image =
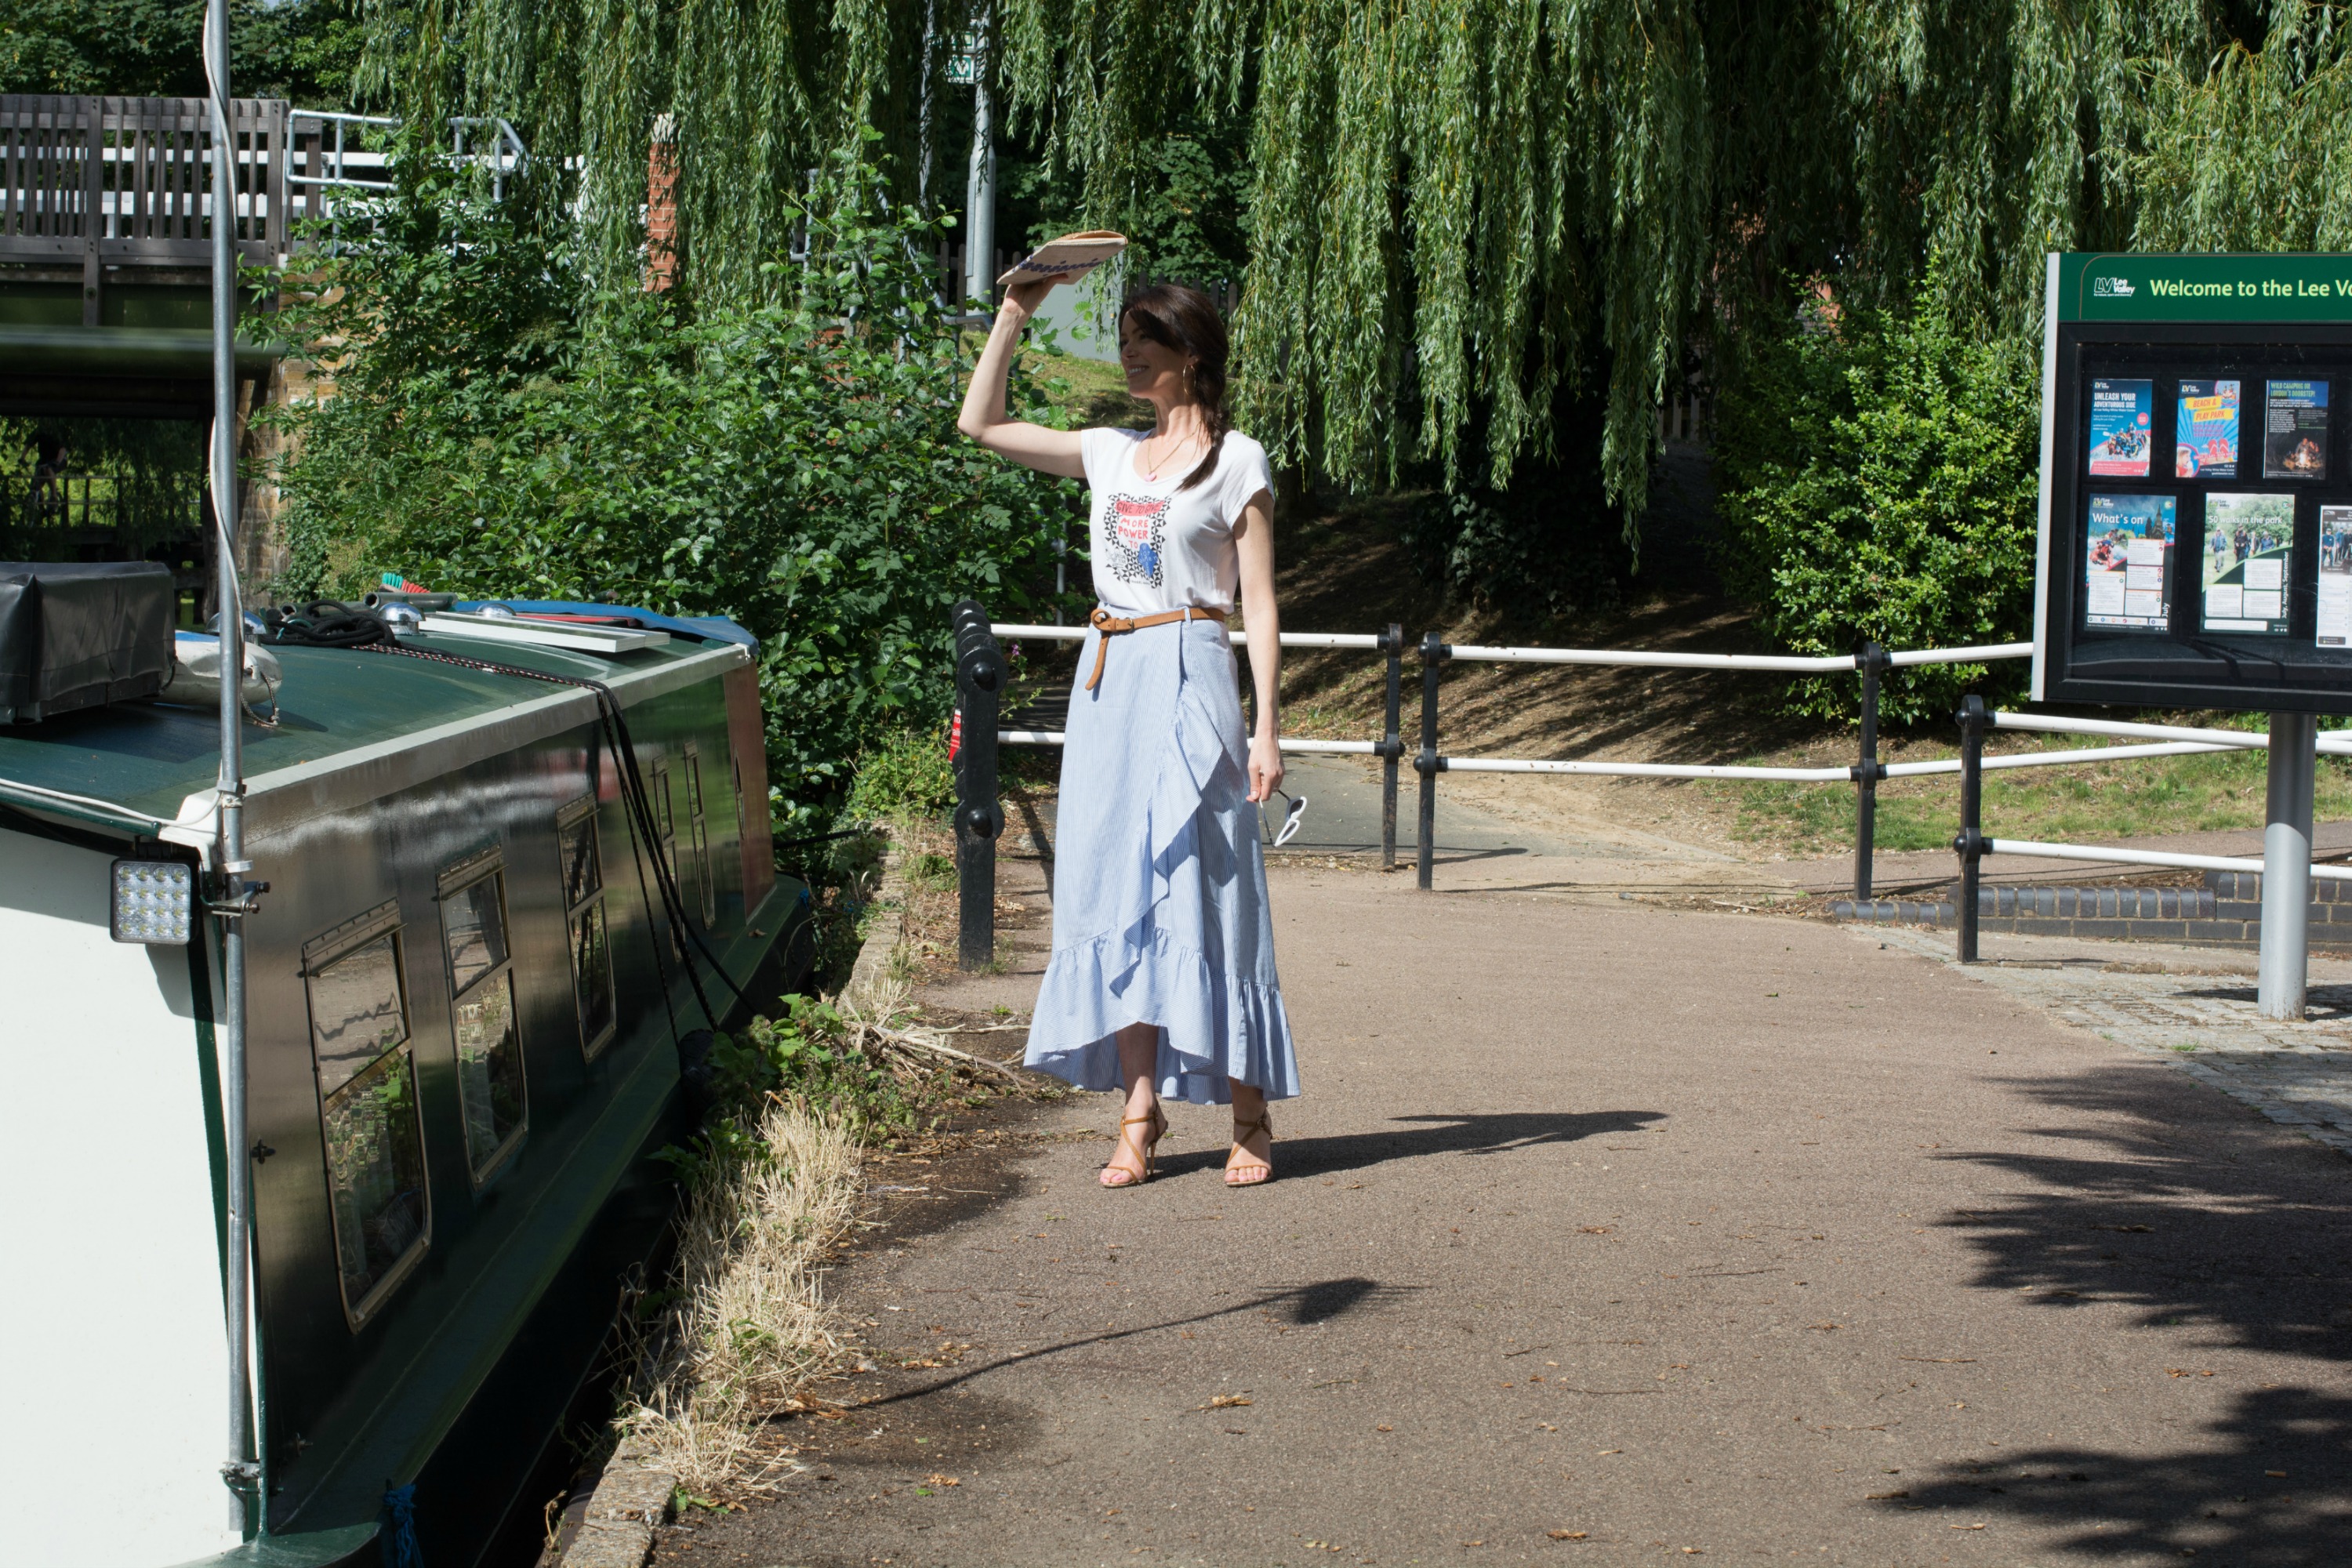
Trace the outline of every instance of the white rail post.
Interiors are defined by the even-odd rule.
[[[2262,1016],[2297,1021],[2305,1016],[2307,977],[2307,921],[2311,888],[2311,842],[2315,789],[2316,715],[2282,712],[2271,714],[2257,1007]]]

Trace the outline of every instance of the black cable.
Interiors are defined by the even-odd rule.
[[[632,857],[636,858],[635,834],[641,828],[655,865],[655,883],[674,931],[684,933],[679,944],[688,979],[712,1029],[719,1027],[719,1018],[709,999],[693,961],[695,950],[740,1001],[749,1005],[750,998],[719,962],[688,916],[673,868],[660,851],[661,838],[643,780],[636,765],[634,744],[618,697],[604,683],[588,678],[562,675],[475,658],[389,643],[361,645],[373,650],[586,689],[596,699],[605,739],[618,763],[624,805],[632,822]],[[667,998],[667,982],[657,942],[656,955]]]
[[[264,628],[257,640],[270,646],[303,646],[344,648],[385,645],[393,640],[392,630],[378,613],[364,606],[354,606],[341,602],[324,600],[263,610],[258,616]]]

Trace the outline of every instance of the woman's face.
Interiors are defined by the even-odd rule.
[[[1184,371],[1194,356],[1150,338],[1134,330],[1130,321],[1123,318],[1120,326],[1120,358],[1129,395],[1159,403],[1183,402],[1189,397]]]

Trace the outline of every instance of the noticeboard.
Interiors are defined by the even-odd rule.
[[[2049,257],[2042,392],[2042,467],[2032,695],[2038,701],[2352,714],[2352,256],[2066,254]]]

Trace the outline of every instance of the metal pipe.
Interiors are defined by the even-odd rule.
[[[1401,732],[1401,676],[1404,642],[1403,626],[1391,623],[1381,635],[1386,658],[1383,734],[1379,754],[1382,757],[1381,868],[1384,872],[1395,869],[1396,818],[1402,745]]]
[[[2264,870],[2266,862],[2252,858],[2007,839],[1986,839],[1985,853],[2031,856],[2089,863],[2188,869],[2259,873]],[[2314,864],[2309,868],[2310,879],[2352,882],[2352,867]]]
[[[225,1309],[228,1355],[226,1458],[220,1469],[230,1492],[229,1525],[247,1540],[260,1531],[260,1481],[253,1405],[250,1279],[251,1167],[247,1128],[246,952],[243,919],[250,862],[246,859],[242,826],[242,603],[236,558],[236,489],[235,466],[237,406],[235,349],[237,268],[235,134],[230,97],[230,45],[226,0],[208,0],[205,22],[205,56],[211,98],[213,166],[211,312],[215,405],[210,456],[217,548],[218,644],[222,674],[219,715],[219,840],[215,876],[221,952],[223,1007],[218,1030],[225,1150]]]
[[[1872,900],[1876,783],[1886,774],[1877,756],[1878,715],[1881,677],[1888,667],[1886,649],[1873,642],[1865,644],[1856,659],[1862,679],[1860,722],[1860,758],[1852,774],[1856,784],[1857,826],[1855,843],[1854,900],[1859,904]]]
[[[1972,694],[1966,696],[1957,716],[1962,731],[1960,829],[1953,843],[1960,861],[1957,915],[1958,922],[1957,960],[1969,964],[1979,961],[1979,936],[1980,860],[1988,847],[1981,831],[1981,763],[1986,715],[1981,697]]]
[[[1317,634],[1284,632],[1279,638],[1281,647],[1307,648],[1380,650],[1383,645],[1381,636],[1362,634]],[[1000,638],[1038,640],[1082,641],[1089,628],[1085,625],[1074,626],[1023,624],[992,624],[990,630]],[[1225,632],[1230,645],[1243,646],[1242,641],[1230,627]]]
[[[1985,770],[2042,766],[2055,766],[2162,756],[2211,753],[2232,749],[2200,742],[2170,742],[2158,744],[2114,746],[2042,752],[2021,752],[1981,759]],[[1883,765],[1883,774],[1888,778],[1922,776],[1959,773],[1963,764],[1956,759]]]
[[[1436,773],[1447,764],[1437,752],[1439,685],[1439,668],[1450,651],[1435,631],[1426,632],[1420,649],[1423,667],[1423,697],[1421,715],[1421,747],[1414,762],[1420,779],[1417,848],[1417,888],[1428,891],[1433,884]]]
[[[2033,646],[2030,641],[2000,645],[1983,645],[1950,648],[1900,651],[1888,655],[1888,664],[1896,668],[1928,664],[1994,662],[2032,657]]]
[[[1444,771],[1696,779],[1760,779],[1800,782],[1849,782],[1853,775],[1851,767],[1790,768],[1726,765],[1720,766],[1601,762],[1445,757],[1439,759]]]
[[[2051,733],[2087,734],[2200,742],[2221,748],[2261,749],[2268,747],[2268,737],[2261,733],[2206,728],[2147,724],[2035,714],[2022,714],[2001,711],[1988,715],[1992,728]],[[2352,750],[2352,737],[2347,737],[2347,748]]]
[[[1278,741],[1280,751],[1290,753],[1379,755],[1381,751],[1381,742],[1323,741],[1283,738]],[[1065,731],[1010,731],[1001,730],[995,732],[999,744],[1055,746],[1065,744]]]
[[[1462,661],[1787,671],[1814,673],[1850,671],[1856,667],[1853,656],[1821,658],[1670,653],[1595,649],[1567,649],[1462,645],[1451,647],[1448,657]]]
[[[984,6],[978,12],[973,74],[974,116],[967,187],[964,298],[968,309],[975,300],[982,310],[992,309],[994,280],[993,258],[996,156],[992,121],[991,70],[992,41],[988,8]]]
[[[2264,848],[2261,886],[2261,932],[2258,981],[2258,1012],[2266,1018],[2298,1021],[2305,1016],[2307,978],[2307,921],[2312,881],[2311,846],[2315,767],[2316,716],[2310,713],[2271,714]]]

